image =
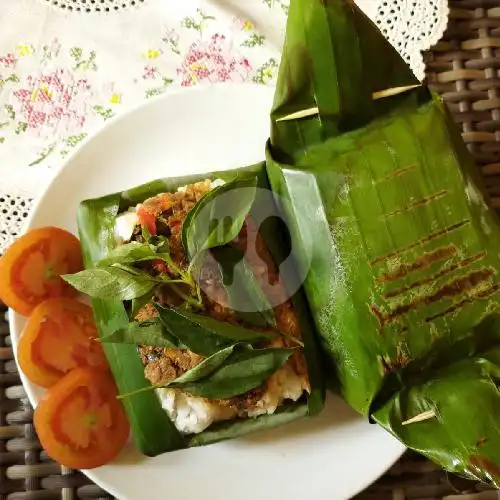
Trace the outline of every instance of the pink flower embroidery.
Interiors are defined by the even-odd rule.
[[[17,62],[17,59],[14,53],[9,53],[4,56],[0,56],[0,64],[7,68],[14,68]]]
[[[13,107],[23,118],[27,125],[28,129],[39,130],[44,126],[54,130],[63,127],[67,131],[72,132],[84,126],[87,109],[87,102],[92,94],[88,82],[84,79],[77,79],[67,70],[59,69],[54,72],[37,76],[27,76],[18,89],[13,92]]]
[[[159,74],[158,69],[157,67],[153,66],[145,66],[144,71],[142,78],[145,80],[151,79],[155,79],[158,74]]]
[[[231,44],[227,42],[226,37],[220,34],[216,34],[211,37],[209,42],[198,41],[191,45],[181,67],[176,71],[182,78],[181,85],[186,86],[190,86],[204,80],[211,82],[224,82],[228,81],[241,82],[246,80],[252,68],[248,60],[232,50]]]

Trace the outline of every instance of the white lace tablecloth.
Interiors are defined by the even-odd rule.
[[[272,85],[276,78],[289,0],[3,0],[1,5],[0,28],[0,253],[18,233],[36,197],[68,156],[83,139],[112,117],[144,100],[160,94],[175,86],[191,86],[201,82],[253,82]],[[423,79],[424,69],[421,52],[437,42],[446,27],[448,13],[447,0],[357,0],[358,4],[378,25],[411,66],[417,76]]]

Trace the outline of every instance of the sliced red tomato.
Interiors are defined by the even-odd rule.
[[[165,193],[153,197],[146,200],[137,207],[137,214],[140,224],[148,229],[149,233],[154,236],[157,234],[156,219],[160,214],[171,207],[172,203],[171,194]]]
[[[98,336],[92,310],[89,306],[74,299],[66,298],[47,299],[37,306],[32,313],[20,338],[17,352],[20,368],[31,381],[45,388],[52,386],[69,371],[79,366],[87,366],[99,368],[106,370],[108,366],[101,344],[95,340]]]
[[[156,223],[156,216],[154,212],[144,205],[140,205],[137,210],[137,215],[141,226],[145,226],[151,235],[156,236],[157,232]]]
[[[34,424],[41,444],[51,458],[70,468],[81,469],[89,469],[101,466],[113,460],[128,441],[130,429],[126,415],[117,395],[116,385],[110,373],[102,370],[88,367],[80,367],[71,371],[50,388],[40,401],[34,413]]]
[[[67,231],[53,227],[46,227],[33,230],[18,238],[6,251],[0,259],[0,300],[20,314],[29,315],[37,305],[48,298],[65,296],[70,297],[76,296],[77,292],[59,276],[63,274],[70,274],[80,271],[83,267],[80,244],[77,238]]]

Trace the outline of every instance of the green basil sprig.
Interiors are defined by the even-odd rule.
[[[77,290],[94,298],[118,298],[122,300],[131,300],[144,295],[151,291],[157,283],[157,280],[144,273],[122,267],[109,266],[101,268],[87,269],[71,275],[62,275],[62,278]]]

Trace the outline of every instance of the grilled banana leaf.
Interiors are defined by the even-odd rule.
[[[496,420],[500,406],[498,383],[500,371],[500,326],[499,317],[500,222],[489,206],[474,164],[442,100],[415,79],[408,67],[377,29],[350,0],[291,0],[284,50],[271,117],[272,129],[266,152],[268,177],[287,221],[300,273],[305,276],[304,288],[325,354],[335,372],[335,384],[348,403],[365,417],[376,422],[413,449],[426,455],[448,470],[500,486],[500,436]]]
[[[236,420],[209,427],[206,431],[195,436],[185,436],[179,433],[162,408],[154,391],[140,391],[151,385],[144,375],[144,369],[135,345],[131,344],[103,343],[107,358],[121,394],[135,393],[122,399],[132,428],[133,438],[139,450],[149,456],[188,447],[213,443],[225,439],[237,437],[259,429],[270,428],[303,416],[316,414],[323,406],[324,393],[312,323],[301,290],[292,297],[296,310],[299,314],[305,347],[304,348],[312,390],[306,401],[285,405],[273,414],[246,420]],[[117,214],[143,201],[147,198],[163,192],[174,191],[179,187],[208,178],[228,180],[253,176],[258,176],[260,188],[268,189],[267,178],[263,164],[260,164],[236,170],[157,180],[130,190],[82,202],[78,214],[78,226],[86,268],[91,268],[117,245],[114,234],[114,225]],[[127,325],[129,320],[124,303],[118,299],[94,299],[92,305],[101,338]],[[274,226],[264,237],[271,242],[270,249],[278,263],[288,251],[280,242]]]

